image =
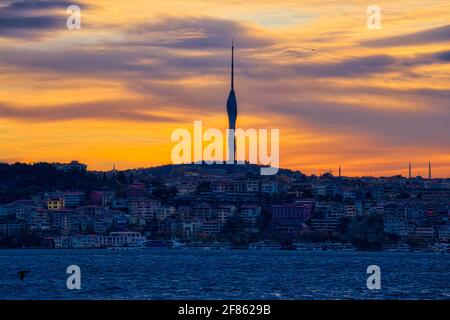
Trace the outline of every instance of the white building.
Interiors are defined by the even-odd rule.
[[[236,206],[232,205],[220,205],[222,206],[218,206],[217,211],[218,218],[221,223],[225,224],[229,218],[235,215],[236,211]]]
[[[126,231],[124,232],[112,232],[107,236],[102,236],[98,239],[100,239],[100,246],[105,247],[117,247],[131,245],[135,245],[141,243],[146,239],[138,232],[132,232]]]

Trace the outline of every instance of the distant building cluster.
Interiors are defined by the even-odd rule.
[[[99,248],[124,245],[154,239],[176,239],[183,242],[231,242],[240,237],[249,244],[253,242],[263,242],[302,241],[302,235],[351,233],[356,221],[365,217],[375,217],[381,221],[381,230],[390,240],[382,243],[385,248],[401,244],[416,245],[425,249],[448,244],[450,235],[450,179],[438,179],[406,178],[399,176],[383,178],[357,178],[335,177],[330,174],[319,176],[306,176],[298,172],[283,170],[275,176],[266,177],[258,175],[252,166],[244,166],[231,170],[225,168],[185,166],[175,166],[160,174],[151,173],[147,169],[122,171],[127,181],[119,184],[119,188],[86,191],[76,190],[57,190],[50,192],[41,192],[31,197],[0,206],[0,237],[10,237],[21,233],[32,234],[40,239],[41,246],[61,248]],[[58,170],[85,172],[86,167],[78,162],[73,162],[67,165],[58,165]],[[114,170],[107,173],[93,173],[111,180],[117,179],[118,172]]]
[[[87,170],[87,165],[81,163],[75,160],[67,164],[63,164],[59,163],[54,164],[54,165],[57,169],[57,170],[65,172],[73,172],[77,173],[86,172]]]

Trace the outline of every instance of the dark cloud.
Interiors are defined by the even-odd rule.
[[[446,51],[438,53],[434,56],[438,59],[442,61],[446,61],[450,62],[450,51]]]
[[[445,25],[438,27],[417,32],[403,35],[389,37],[372,40],[365,41],[361,42],[362,45],[372,47],[386,47],[403,46],[425,44],[446,42],[450,41],[450,25]]]
[[[372,104],[368,108],[363,101],[358,104],[346,104],[335,101],[322,101],[318,99],[305,99],[300,102],[292,102],[284,101],[279,104],[268,105],[265,110],[276,110],[276,115],[285,114],[292,120],[297,118],[299,123],[307,123],[309,127],[315,129],[323,134],[338,135],[344,134],[349,136],[372,137],[386,145],[397,146],[417,146],[450,148],[450,141],[448,133],[448,124],[450,120],[450,112],[449,108],[438,111],[421,111],[405,109],[399,110],[388,108],[382,109],[383,105],[379,103],[378,108]],[[274,123],[273,127],[283,127],[283,123]]]
[[[119,78],[133,75],[142,79],[173,80],[191,76],[208,75],[225,75],[229,66],[229,49],[231,38],[235,38],[238,75],[263,81],[279,78],[285,79],[301,77],[324,78],[345,78],[359,76],[367,76],[395,71],[404,71],[411,67],[448,61],[448,52],[438,53],[431,55],[418,55],[407,58],[399,58],[384,54],[344,58],[340,61],[320,62],[309,62],[308,58],[321,52],[287,50],[276,46],[276,42],[273,38],[262,36],[249,25],[234,21],[205,17],[176,17],[166,16],[156,22],[131,26],[122,30],[121,41],[105,41],[94,46],[87,44],[79,44],[77,50],[51,51],[42,50],[28,51],[20,51],[9,48],[0,48],[0,61],[13,65],[55,72],[77,74],[99,78],[114,76]],[[51,27],[59,23],[57,19],[47,19],[42,21],[34,21],[20,20],[14,29],[19,30],[21,22],[26,30],[29,24],[42,24]],[[280,61],[285,61],[285,57],[298,58],[298,62],[284,63],[277,62],[276,57],[280,57]],[[45,8],[64,2],[45,2]],[[272,58],[259,58],[258,52],[263,53]],[[196,54],[186,54],[185,49],[192,49]]]
[[[433,147],[450,148],[447,126],[450,121],[450,90],[426,89],[396,89],[365,86],[351,87],[341,87],[312,80],[303,79],[302,82],[286,84],[282,83],[255,82],[238,85],[237,92],[240,114],[244,116],[259,114],[268,118],[298,121],[298,130],[302,132],[302,125],[306,123],[310,129],[329,135],[353,135],[369,137],[382,141],[384,145],[397,146],[415,146],[419,145]],[[129,80],[128,88],[135,90],[139,90],[139,94],[147,94],[157,97],[157,105],[170,106],[164,110],[176,114],[178,119],[188,121],[206,115],[225,113],[225,105],[227,89],[224,85],[217,84],[200,87],[187,87],[175,84],[166,85],[156,82],[138,82]],[[284,128],[286,123],[273,121],[270,128]],[[351,103],[341,102],[347,98],[351,98]],[[392,106],[393,101],[399,106]]]
[[[35,31],[51,28],[54,28],[61,24],[62,20],[61,18],[50,17],[30,17],[8,18],[4,18],[0,17],[0,34],[13,34],[13,31],[19,31],[23,29],[39,29]]]
[[[173,79],[193,75],[222,73],[224,68],[229,66],[229,52],[232,38],[239,49],[239,58],[242,63],[253,64],[245,58],[244,52],[264,46],[270,46],[275,43],[271,38],[262,37],[255,32],[251,26],[230,20],[210,18],[179,18],[167,16],[157,22],[132,26],[118,30],[120,41],[110,41],[106,38],[102,43],[98,43],[93,46],[86,44],[77,44],[77,50],[44,50],[24,51],[11,48],[0,48],[0,61],[12,65],[76,74],[90,74],[95,77],[115,74],[119,72],[130,73],[154,79],[168,78]],[[46,20],[39,23],[52,27],[60,22],[46,18]],[[187,55],[183,52],[186,48],[196,51],[197,55]],[[26,21],[20,20],[26,26],[33,24]]]
[[[27,1],[5,1],[9,3],[2,7],[0,9],[1,12],[20,13],[24,10],[31,11],[45,9],[66,8],[70,5],[75,4],[74,1],[56,0],[29,0]]]
[[[48,50],[44,49],[20,50],[4,47],[0,49],[0,64],[17,67],[21,69],[28,68],[27,71],[34,71],[64,74],[79,75],[92,78],[108,78],[113,76],[117,79],[127,79],[131,77],[135,79],[172,80],[180,79],[192,76],[207,75],[227,75],[230,62],[230,49],[226,47],[216,54],[192,55],[186,55],[175,50],[168,50],[149,48],[138,50],[106,46],[92,47],[80,45],[76,50]],[[240,61],[236,64],[240,67],[254,67],[257,61],[253,61],[238,53]]]
[[[336,63],[314,64],[304,64],[297,67],[295,72],[304,72],[309,75],[320,77],[342,77],[363,76],[371,74],[381,73],[393,68],[398,62],[395,58],[388,55],[371,55],[373,56],[354,57],[348,58]]]
[[[316,78],[341,78],[364,77],[380,74],[394,72],[410,72],[412,67],[442,63],[447,63],[449,52],[438,52],[433,54],[422,54],[406,57],[399,57],[388,55],[375,55],[352,57],[345,58],[339,61],[327,62],[304,62],[304,58],[297,63],[279,64],[273,61],[259,60],[246,57],[240,62],[243,66],[243,72],[248,78],[262,79],[259,81],[270,80],[276,78],[285,79],[301,77]]]
[[[275,39],[261,37],[248,25],[221,19],[205,18],[165,18],[152,24],[138,25],[126,29],[120,38],[124,40],[117,43],[105,42],[93,46],[80,44],[75,50],[16,50],[12,48],[0,48],[0,63],[34,74],[38,70],[40,78],[45,79],[46,75],[72,76],[76,79],[80,75],[85,79],[113,79],[144,100],[139,104],[126,101],[119,101],[49,107],[22,108],[0,104],[0,117],[28,121],[55,121],[77,119],[106,119],[155,122],[173,120],[152,114],[152,110],[173,111],[177,121],[189,120],[207,114],[225,112],[225,104],[228,87],[230,39],[234,37],[237,47],[236,53],[237,91],[240,114],[244,116],[258,114],[270,116],[284,115],[300,124],[304,123],[325,134],[345,134],[366,135],[380,139],[387,145],[431,145],[449,147],[448,126],[450,120],[449,91],[425,89],[417,90],[396,90],[363,86],[351,87],[342,87],[338,84],[327,84],[326,78],[360,78],[392,72],[406,72],[416,66],[448,62],[450,55],[448,51],[402,57],[387,55],[351,56],[337,61],[321,62],[306,60],[314,54],[277,47]],[[192,76],[222,76],[223,82],[208,82],[196,85],[176,81]],[[399,102],[399,108],[383,105],[384,98]],[[351,98],[352,104],[343,103],[345,97]],[[274,123],[273,127],[283,128],[284,123]],[[286,63],[286,57],[298,60]],[[190,49],[192,54],[186,54],[185,49]],[[419,106],[418,111],[411,107]]]
[[[130,50],[104,46],[102,50],[96,48],[82,47],[75,51],[35,50],[26,51],[7,48],[0,48],[0,61],[11,66],[26,67],[38,70],[82,75],[98,78],[123,75],[127,77],[134,75],[146,79],[180,79],[184,77],[206,75],[213,76],[227,75],[229,66],[229,48],[223,47],[221,52],[215,54],[193,55],[185,55],[175,50]],[[420,55],[407,58],[398,58],[387,55],[379,55],[352,57],[334,62],[303,62],[284,64],[272,60],[255,57],[239,48],[236,53],[238,57],[236,67],[238,75],[262,81],[272,81],[272,79],[293,79],[300,77],[327,78],[365,76],[389,72],[406,70],[411,67],[430,64],[447,62],[448,52],[442,52],[429,55]]]
[[[143,103],[147,104],[150,102],[144,102],[138,105],[125,101],[107,101],[103,102],[98,102],[75,104],[64,105],[52,107],[40,106],[29,108],[17,108],[0,103],[0,118],[6,118],[27,121],[38,121],[45,122],[84,119],[103,119],[131,121],[156,122],[169,122],[173,121],[171,118],[162,116],[154,115],[150,113],[151,107],[143,107]]]
[[[85,75],[92,74],[95,78],[97,72],[103,76],[106,71],[110,74],[119,71],[135,72],[146,68],[144,65],[140,66],[133,64],[139,57],[132,53],[107,51],[102,53],[99,49],[83,50],[64,50],[60,51],[54,50],[26,50],[6,49],[0,50],[0,55],[1,61],[10,65],[14,65],[43,70],[47,70],[62,73],[81,74]]]
[[[276,43],[273,39],[261,36],[256,33],[253,26],[240,22],[223,19],[204,17],[173,17],[167,16],[154,23],[141,24],[131,27],[128,31],[128,37],[129,41],[125,41],[124,45],[159,46],[170,48],[176,48],[202,50],[221,49],[225,47],[229,47],[233,38],[237,46],[242,49],[255,48],[270,46]],[[153,39],[151,40],[142,40],[144,39]]]
[[[66,23],[67,15],[65,11],[68,6],[73,5],[80,5],[84,9],[88,8],[85,4],[78,1],[52,0],[37,0],[35,1],[14,1],[0,7],[0,37],[9,37],[27,39],[32,39],[48,33],[57,28],[66,28]]]

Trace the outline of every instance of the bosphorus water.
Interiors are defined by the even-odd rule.
[[[0,249],[0,299],[450,299],[450,254],[380,252],[313,251],[191,250],[149,249],[130,251],[86,250]],[[81,290],[68,290],[66,284],[67,277],[66,268],[70,265],[78,265],[81,269]],[[367,275],[366,268],[370,265],[378,265],[381,270],[381,290],[369,290],[366,285]],[[17,275],[17,270],[31,270],[22,282]]]

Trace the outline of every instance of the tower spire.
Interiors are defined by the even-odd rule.
[[[231,64],[231,90],[234,90],[234,39],[232,39],[232,47]]]
[[[237,104],[236,95],[234,89],[234,42],[232,39],[231,55],[232,53],[231,60],[231,87],[227,101],[226,105],[228,118],[229,127],[228,148],[228,160],[233,162],[236,158],[236,149],[234,131],[236,129],[237,109]]]

